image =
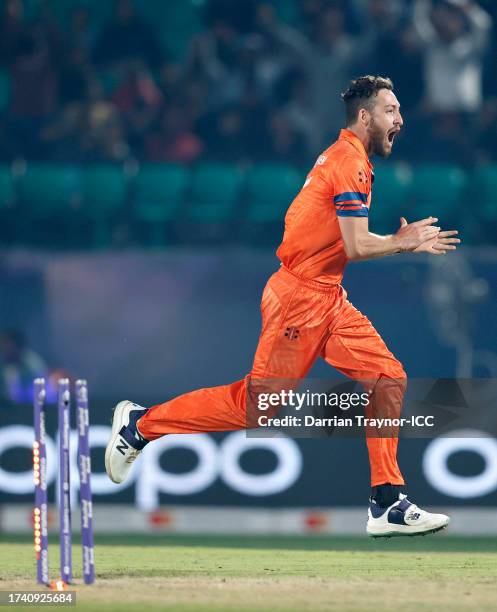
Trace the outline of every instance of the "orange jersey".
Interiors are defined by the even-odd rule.
[[[372,166],[362,143],[352,131],[343,128],[337,141],[319,156],[313,168],[308,175],[302,188],[290,206],[285,217],[285,230],[282,242],[277,251],[277,255],[284,266],[299,276],[325,284],[335,284],[341,282],[347,260],[337,216],[367,217],[371,200],[371,188],[373,177]]]

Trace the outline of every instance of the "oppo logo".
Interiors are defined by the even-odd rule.
[[[483,496],[493,492],[497,487],[497,440],[478,430],[458,430],[450,433],[450,437],[442,436],[432,441],[426,449],[423,458],[423,470],[425,477],[433,488],[448,496],[465,499]],[[469,476],[455,474],[449,470],[448,462],[451,455],[462,451],[468,451],[476,453],[481,456],[484,461],[485,467],[480,474]]]
[[[159,507],[159,494],[188,495],[199,493],[208,488],[219,478],[234,491],[248,496],[263,496],[280,493],[291,487],[298,479],[302,470],[302,454],[294,440],[287,438],[247,438],[244,430],[227,435],[219,444],[207,434],[191,435],[169,435],[155,441],[144,449],[142,455],[133,466],[126,481],[118,485],[111,482],[105,473],[92,473],[92,488],[94,495],[108,495],[135,485],[135,503],[141,510],[149,511]],[[2,454],[14,448],[32,448],[33,432],[31,427],[17,425],[0,428],[0,466]],[[175,448],[185,448],[193,452],[197,457],[196,465],[191,471],[179,474],[168,472],[159,464],[162,454]],[[8,472],[0,467],[0,490],[12,494],[33,494],[33,478],[31,469],[24,472]],[[240,460],[244,452],[261,449],[275,454],[277,462],[273,471],[262,474],[251,474],[243,470]],[[77,431],[72,431],[71,436],[71,499],[75,501],[79,483],[76,452],[77,446]],[[47,483],[52,484],[57,476],[57,463],[56,442],[47,436],[46,444],[47,456]],[[110,437],[110,426],[95,425],[90,428],[90,448],[102,447],[102,453]]]
[[[278,494],[292,487],[301,475],[303,462],[301,451],[294,440],[287,438],[247,438],[244,430],[228,434],[219,444],[207,434],[166,436],[147,446],[139,459],[133,466],[127,480],[119,485],[112,484],[105,473],[92,472],[92,488],[95,496],[112,494],[129,487],[135,487],[135,504],[142,510],[149,511],[159,507],[161,493],[173,495],[192,495],[207,490],[218,478],[239,494],[251,496],[262,496]],[[497,440],[477,430],[458,430],[432,440],[425,450],[422,463],[425,478],[434,489],[452,498],[467,499],[480,497],[491,493],[497,489]],[[16,425],[0,428],[0,492],[8,494],[33,495],[33,478],[31,470],[10,472],[2,468],[2,455],[10,450],[24,448],[31,452],[33,436],[32,427]],[[197,460],[192,470],[180,474],[169,472],[161,464],[161,455],[176,448],[188,449],[195,454]],[[244,471],[241,462],[242,455],[249,450],[263,450],[271,452],[276,458],[276,465],[272,471],[262,474],[254,474]],[[479,454],[484,462],[484,469],[477,475],[463,476],[450,471],[449,460],[454,453],[468,451]],[[90,448],[101,448],[102,454],[110,436],[110,426],[95,425],[90,428]],[[56,441],[47,436],[47,482],[54,483],[57,477],[57,464]],[[71,433],[71,499],[76,502],[79,479],[76,460],[77,432]]]

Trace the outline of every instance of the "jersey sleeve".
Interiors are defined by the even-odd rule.
[[[349,158],[345,158],[339,165],[334,177],[334,187],[333,204],[335,208],[337,216],[346,217],[367,217],[369,213],[370,197],[368,186],[370,184],[367,171],[360,159]]]

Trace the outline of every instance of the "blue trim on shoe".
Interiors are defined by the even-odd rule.
[[[144,439],[138,440],[130,429],[124,426],[123,426],[119,432],[119,434],[130,446],[136,450],[142,450],[147,443],[149,442]]]
[[[388,522],[394,524],[402,525],[406,525],[405,518],[405,514],[408,509],[412,504],[406,497],[395,506],[389,511],[388,518]]]
[[[130,446],[137,450],[142,450],[149,442],[139,432],[136,425],[138,420],[146,413],[148,409],[142,410],[134,410],[129,412],[129,422],[127,426],[122,427],[119,433]]]

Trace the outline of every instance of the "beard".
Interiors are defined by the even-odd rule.
[[[385,144],[386,135],[384,130],[382,129],[375,123],[374,118],[371,118],[371,122],[368,128],[368,132],[370,139],[370,149],[371,155],[377,155],[381,157],[385,158],[389,156],[391,152],[391,147],[388,151]]]

